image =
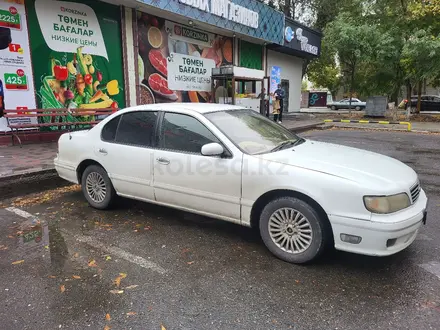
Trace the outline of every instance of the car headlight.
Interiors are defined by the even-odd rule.
[[[396,212],[410,206],[410,199],[406,193],[395,194],[397,195],[387,196],[364,196],[364,202],[365,206],[370,212],[382,214],[386,214]]]

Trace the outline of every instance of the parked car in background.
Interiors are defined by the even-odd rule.
[[[421,107],[420,111],[422,112],[433,111],[440,111],[440,96],[434,95],[422,95],[421,98]],[[416,108],[417,108],[418,97],[417,95],[413,95],[412,97],[411,95],[411,108],[415,109]]]
[[[333,102],[327,105],[327,107],[333,109],[331,110],[345,109],[349,109],[350,105],[350,98],[346,98],[339,101],[337,101]],[[356,110],[357,111],[364,110],[366,106],[366,102],[363,102],[356,98],[352,98],[351,104],[351,108]]]
[[[315,259],[327,248],[333,246],[339,250],[375,256],[391,255],[408,247],[415,239],[420,227],[426,220],[427,198],[413,169],[395,159],[363,150],[303,139],[285,128],[252,110],[236,106],[217,104],[174,103],[170,104],[150,104],[124,109],[111,115],[89,130],[62,134],[59,140],[55,167],[60,177],[77,184],[81,184],[84,197],[93,208],[108,209],[118,196],[129,198],[171,207],[258,229],[265,245],[277,258],[294,263],[304,263]],[[164,235],[161,239],[165,243],[168,238]]]

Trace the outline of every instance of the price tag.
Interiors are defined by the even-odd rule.
[[[0,10],[0,27],[4,27],[9,28],[16,29],[20,30],[21,28],[20,16],[17,11],[18,10],[14,7],[10,7],[9,10]]]
[[[5,88],[8,90],[26,90],[28,89],[27,80],[27,76],[25,75],[20,75],[16,73],[6,73],[4,74]]]
[[[9,44],[9,51],[12,52],[20,52],[21,48],[21,45],[19,44],[11,44],[13,43]]]

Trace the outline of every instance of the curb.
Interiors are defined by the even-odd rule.
[[[294,133],[299,133],[307,131],[314,129],[318,127],[322,127],[324,126],[323,123],[319,122],[320,123],[310,124],[306,125],[297,127],[290,128],[286,128],[290,131]]]
[[[42,170],[34,170],[23,173],[0,177],[0,200],[6,199],[51,189],[71,184],[70,183],[60,178],[55,169],[44,169]]]
[[[339,120],[327,119],[323,121],[325,122],[324,123],[334,122],[332,123],[350,123],[369,124],[374,124],[389,125],[387,124],[394,125],[406,125],[407,127],[407,131],[411,131],[411,127],[412,127],[411,123],[406,121],[399,121],[394,122],[386,121],[381,121],[361,120],[347,120],[341,119]]]

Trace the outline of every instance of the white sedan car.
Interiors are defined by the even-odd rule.
[[[54,162],[59,176],[71,182],[81,184],[85,198],[92,207],[102,209],[109,208],[117,196],[163,205],[251,227],[257,227],[266,246],[276,256],[291,263],[304,263],[315,259],[330,245],[339,250],[368,255],[381,256],[391,255],[408,247],[414,240],[420,227],[426,220],[427,197],[421,188],[416,173],[409,167],[394,159],[367,151],[304,139],[253,111],[236,106],[213,104],[156,104],[127,108],[111,115],[90,130],[63,134],[59,140],[59,150]]]

